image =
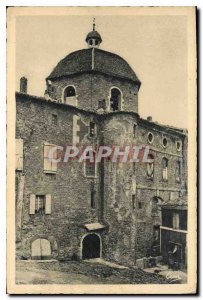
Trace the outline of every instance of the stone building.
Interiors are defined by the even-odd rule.
[[[157,255],[160,251],[160,235],[161,213],[159,204],[178,199],[187,194],[187,134],[185,130],[152,122],[152,118],[142,119],[138,113],[138,95],[141,83],[137,76],[125,60],[115,54],[99,49],[102,39],[99,33],[94,29],[86,36],[87,48],[71,53],[61,60],[46,79],[47,87],[43,98],[27,94],[27,80],[23,76],[21,84],[22,88],[20,92],[16,92],[16,253],[18,258],[31,259],[41,259],[52,258],[64,260],[102,257],[107,260],[128,265],[135,265],[136,259],[152,254]],[[66,162],[52,163],[48,158],[48,151],[54,145],[60,146],[75,145],[84,148],[91,145],[96,149],[101,145],[138,146],[148,146],[150,150],[150,163],[122,162],[113,162],[109,158],[98,163],[90,164],[73,160]]]

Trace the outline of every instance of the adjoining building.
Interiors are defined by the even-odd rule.
[[[146,120],[141,118],[138,112],[138,95],[141,83],[137,76],[126,61],[116,54],[99,49],[102,39],[95,27],[86,37],[88,48],[73,52],[61,60],[46,79],[47,87],[43,98],[27,94],[27,79],[21,78],[21,92],[16,92],[16,253],[18,258],[31,259],[44,259],[49,258],[64,259],[80,259],[98,257],[128,265],[134,265],[137,259],[147,255],[160,253],[160,226],[165,224],[161,219],[160,205],[187,194],[187,130],[159,124],[150,117]],[[48,158],[48,152],[53,145],[61,146],[74,145],[81,147],[92,145],[95,149],[101,145],[138,146],[150,146],[150,163],[114,163],[108,160],[93,164],[81,163],[73,160],[67,163],[52,163]],[[162,241],[165,228],[161,227],[161,237]],[[169,249],[162,247],[165,254]],[[163,208],[162,219],[165,213]]]

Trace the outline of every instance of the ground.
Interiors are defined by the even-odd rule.
[[[151,274],[139,269],[135,268],[126,268],[113,264],[105,262],[99,261],[64,262],[52,261],[16,261],[16,283],[19,284],[85,284],[144,284],[155,283],[153,284],[161,283],[166,284],[170,282],[163,277],[159,275],[155,274]]]

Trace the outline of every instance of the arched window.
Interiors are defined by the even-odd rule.
[[[167,181],[168,179],[168,159],[167,158],[163,158],[162,161],[162,177],[164,181]]]
[[[65,88],[64,93],[64,103],[67,104],[76,106],[76,104],[77,102],[76,103],[77,98],[76,100],[76,95],[75,88],[73,86],[69,86]]]
[[[90,177],[95,177],[96,175],[96,153],[94,151],[90,150],[89,150],[86,155],[87,159],[85,161],[85,176]]]
[[[153,179],[154,175],[154,156],[151,154],[148,155],[148,160],[150,160],[147,164],[147,177],[151,179]]]
[[[117,111],[121,110],[121,94],[120,90],[116,88],[112,88],[111,90],[110,105],[110,110],[113,111]]]

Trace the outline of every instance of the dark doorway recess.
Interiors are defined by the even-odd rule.
[[[89,234],[83,239],[82,252],[82,258],[85,259],[97,258],[100,257],[100,247],[101,247],[100,243],[100,239],[98,235],[94,234]]]

